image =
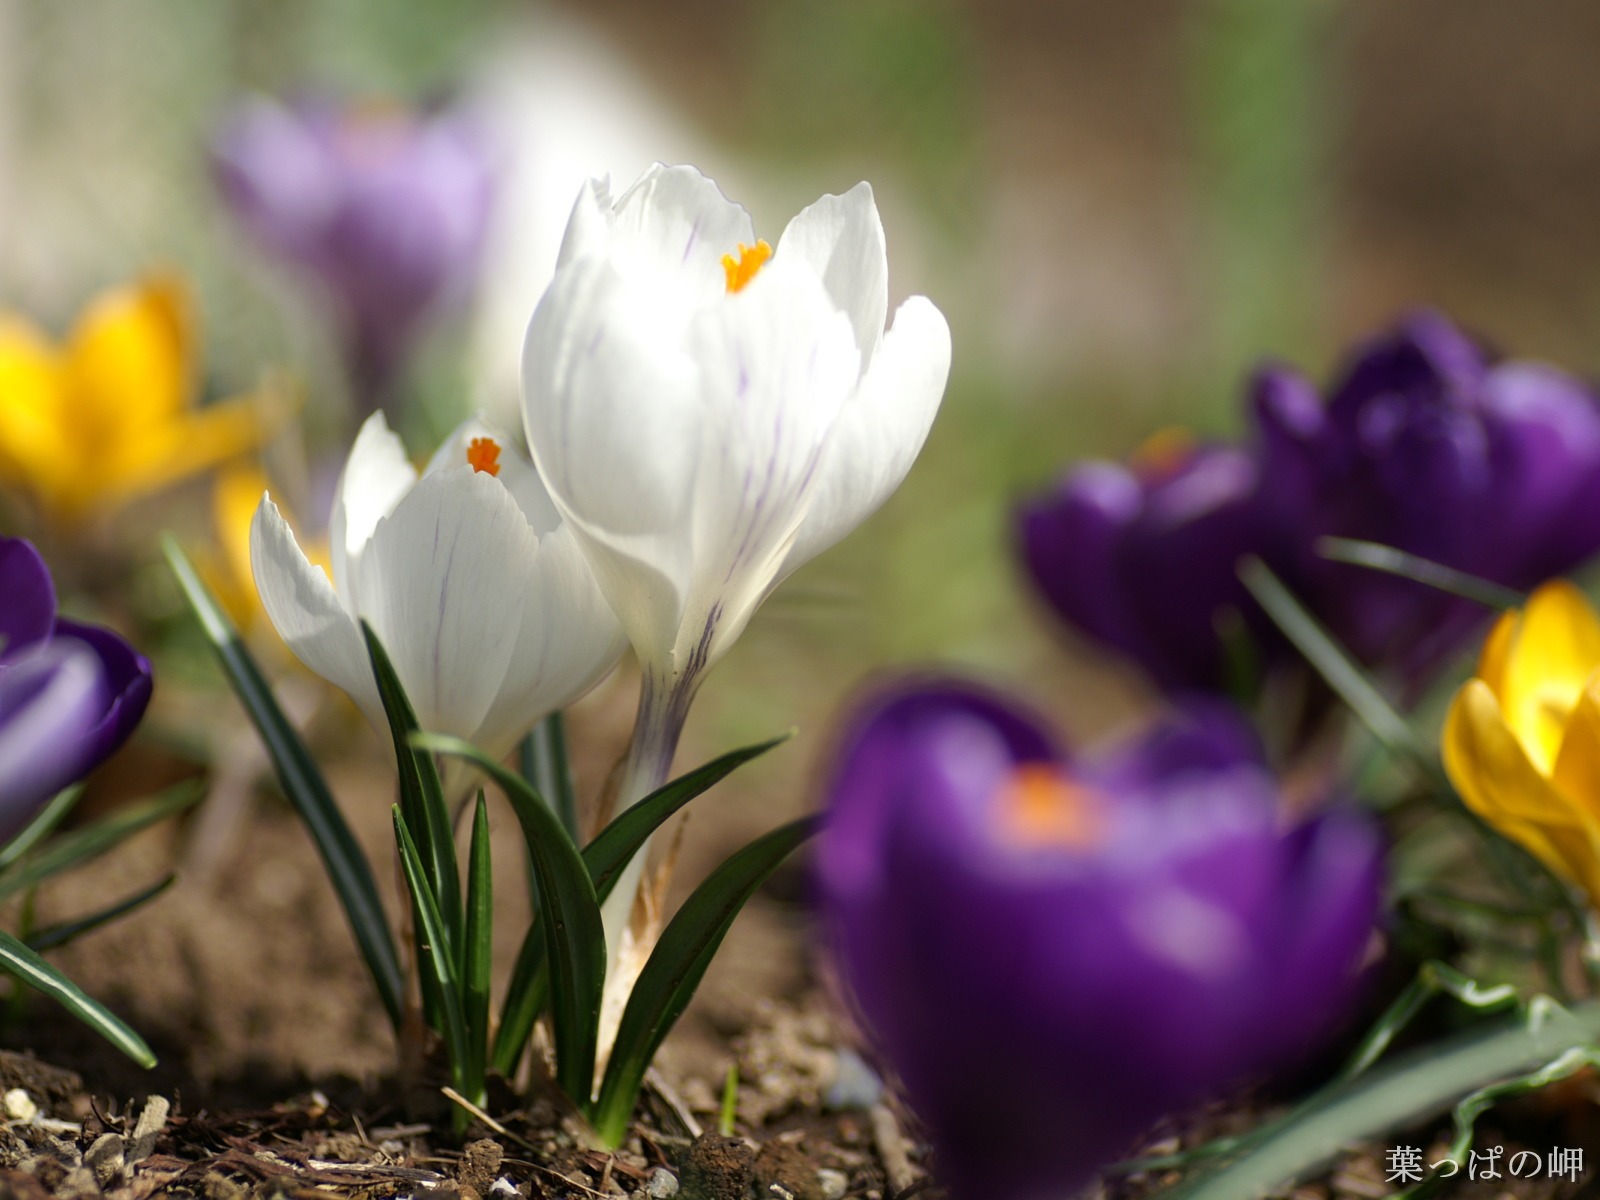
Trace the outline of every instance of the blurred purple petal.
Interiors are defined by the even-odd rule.
[[[32,544],[24,540],[0,537],[0,604],[0,655],[15,653],[50,636],[55,618],[56,600],[53,583],[48,569]]]
[[[1380,897],[1381,854],[1371,826],[1351,814],[1331,814],[1285,834],[1275,786],[1242,719],[1220,708],[1198,710],[1101,760],[1070,765],[1032,716],[968,683],[913,683],[878,696],[854,716],[832,776],[830,815],[817,855],[818,891],[826,932],[867,1025],[935,1139],[937,1172],[959,1200],[1069,1196],[1164,1114],[1189,1106],[1236,1080],[1297,1061],[1331,1030],[1352,997]]]

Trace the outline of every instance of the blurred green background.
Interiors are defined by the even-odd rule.
[[[338,455],[340,393],[325,332],[286,280],[243,243],[212,188],[204,149],[220,115],[243,90],[504,105],[508,79],[552,121],[604,122],[628,152],[672,159],[689,145],[771,238],[800,204],[868,177],[876,186],[889,235],[892,300],[925,291],[951,319],[956,363],[944,409],[918,467],[883,512],[780,590],[705,690],[688,745],[694,755],[796,723],[818,731],[861,678],[885,664],[951,662],[1019,684],[1082,735],[1113,727],[1142,702],[1137,682],[1055,631],[1023,589],[1008,556],[1009,507],[1072,458],[1122,454],[1162,425],[1233,433],[1244,372],[1261,356],[1287,357],[1325,378],[1344,347],[1417,303],[1437,304],[1505,350],[1595,374],[1600,346],[1600,91],[1592,81],[1600,8],[1585,0],[1512,5],[1499,0],[984,0],[604,0],[542,5],[501,0],[0,0],[0,300],[59,329],[94,290],[155,265],[179,267],[199,289],[210,392],[246,387],[266,368],[286,364],[307,382],[307,425]],[[488,255],[479,301],[438,330],[411,383],[413,449],[473,405],[513,412],[504,371],[532,302],[525,290],[560,233],[517,192],[501,207],[502,249]],[[549,211],[564,212],[579,180],[554,150],[545,172],[527,111],[501,112],[520,169],[549,183]]]

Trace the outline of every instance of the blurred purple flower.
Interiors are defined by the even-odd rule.
[[[1240,587],[1234,574],[1240,556],[1258,554],[1370,666],[1396,669],[1416,684],[1487,618],[1484,609],[1420,583],[1325,559],[1316,550],[1321,537],[1337,536],[1381,543],[1520,590],[1573,568],[1600,550],[1600,401],[1589,387],[1550,366],[1527,362],[1493,363],[1486,352],[1437,313],[1422,312],[1356,353],[1325,401],[1310,380],[1284,367],[1258,370],[1250,392],[1256,433],[1247,447],[1164,448],[1125,467],[1104,463],[1079,465],[1053,491],[1022,507],[1017,520],[1022,557],[1038,588],[1070,624],[1137,661],[1164,689],[1220,689],[1228,679],[1230,630],[1250,631],[1256,667],[1271,667],[1287,649]]]
[[[1191,447],[1168,437],[1155,450],[1138,454],[1128,466],[1092,461],[1072,469],[1052,491],[1023,506],[1018,515],[1020,547],[1025,564],[1042,593],[1068,622],[1139,663],[1161,686],[1173,690],[1219,687],[1225,675],[1225,650],[1219,627],[1250,608],[1235,569],[1238,558],[1257,549],[1261,533],[1255,461],[1243,451],[1227,446]]]
[[[48,569],[29,541],[0,536],[0,843],[19,830],[45,800],[84,775],[121,746],[141,718],[151,695],[150,663],[116,635],[104,629],[58,618],[54,588]]]
[[[1342,639],[1367,663],[1393,665],[1415,680],[1463,642],[1487,616],[1482,608],[1409,580],[1326,560],[1316,553],[1317,539],[1331,535],[1379,542],[1521,591],[1570,570],[1600,550],[1600,398],[1582,382],[1545,364],[1517,361],[1495,363],[1483,349],[1437,312],[1419,312],[1356,353],[1324,404],[1309,381],[1284,367],[1259,370],[1253,384],[1268,559]]]
[[[831,814],[818,851],[818,888],[824,923],[844,977],[877,1044],[901,1078],[938,1151],[936,1170],[960,1200],[1069,1197],[1164,1114],[1189,1106],[1228,1084],[1302,1059],[1337,1022],[1353,995],[1381,897],[1381,852],[1373,827],[1352,813],[1334,810],[1285,833],[1276,787],[1262,765],[1254,735],[1230,709],[1198,711],[1098,761],[1071,764],[1036,720],[996,695],[960,682],[923,682],[889,692],[856,713],[832,779]]]
[[[316,276],[336,306],[354,391],[365,412],[378,407],[428,317],[463,297],[477,270],[494,188],[491,156],[482,130],[465,114],[420,115],[389,107],[341,107],[323,101],[288,106],[263,98],[243,103],[223,125],[212,149],[216,174],[227,201],[261,247]]]

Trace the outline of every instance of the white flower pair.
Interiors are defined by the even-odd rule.
[[[252,561],[265,611],[305,665],[346,690],[381,728],[384,722],[356,621],[365,617],[387,649],[423,727],[464,737],[499,756],[543,716],[568,704],[608,671],[629,639],[647,678],[624,803],[634,802],[665,778],[683,713],[703,671],[724,652],[777,583],[866,518],[898,486],[922,444],[945,387],[950,337],[942,315],[922,296],[906,301],[886,335],[887,267],[882,226],[868,185],[821,199],[794,218],[772,251],[756,240],[748,214],[691,167],[655,167],[614,201],[600,181],[583,190],[570,221],[554,280],[532,317],[524,355],[524,424],[537,472],[504,439],[476,421],[457,429],[419,477],[380,414],[363,426],[342,475],[331,526],[333,582],[309,562],[270,499],[264,497],[252,527]]]

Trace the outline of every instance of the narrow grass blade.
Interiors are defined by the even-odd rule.
[[[1372,733],[1393,754],[1418,766],[1430,779],[1441,775],[1436,759],[1404,719],[1318,621],[1261,560],[1250,557],[1239,568],[1239,578],[1276,625]]]
[[[169,874],[152,885],[106,908],[71,921],[50,925],[30,933],[24,940],[31,949],[41,953],[67,944],[76,938],[135,910],[166,890],[176,879],[176,874]]]
[[[459,959],[463,919],[461,893],[452,825],[440,777],[431,753],[417,749],[408,739],[420,729],[413,709],[389,657],[370,625],[364,620],[359,623],[393,741],[400,788],[400,807],[427,869],[431,889],[444,921],[447,939],[443,949]]]
[[[616,1146],[623,1140],[644,1075],[660,1043],[687,1005],[733,921],[750,897],[792,851],[819,830],[821,818],[807,817],[778,828],[734,853],[695,890],[668,924],[639,977],[624,1010],[592,1119],[603,1145]]]
[[[794,737],[794,731],[790,730],[767,741],[732,751],[666,784],[618,816],[584,848],[583,855],[601,903],[608,897],[621,872],[657,829],[688,803],[705,792],[740,766]]]
[[[459,1090],[462,1084],[461,1071],[467,1060],[467,1043],[460,982],[445,939],[443,919],[429,881],[424,863],[399,806],[393,807],[393,818],[402,869],[411,898],[416,924],[419,970],[428,973],[440,1006],[446,1050],[451,1065],[453,1082]]]
[[[546,717],[524,739],[519,748],[519,764],[523,776],[530,786],[551,804],[575,844],[580,840],[575,786],[570,766],[563,715],[559,710]]]
[[[88,825],[53,839],[0,874],[0,899],[37,885],[52,876],[88,861],[110,850],[135,833],[197,803],[205,793],[201,784],[190,782],[176,785],[159,795],[118,810]]]
[[[485,1100],[483,1090],[488,1042],[493,945],[492,940],[493,891],[489,821],[484,793],[479,790],[472,825],[467,879],[466,910],[460,974],[462,985],[465,1030],[469,1058],[464,1077],[466,1097],[481,1106]]]
[[[45,805],[24,828],[0,849],[0,872],[18,860],[48,835],[67,817],[82,795],[83,785],[79,784],[60,792]]]
[[[1600,1002],[1592,1002],[1570,1011],[1544,1005],[1513,1022],[1501,1022],[1418,1050],[1392,1065],[1318,1093],[1256,1142],[1238,1160],[1159,1194],[1163,1200],[1250,1200],[1282,1188],[1322,1167],[1345,1147],[1428,1118],[1480,1090],[1515,1080],[1517,1076],[1558,1060],[1574,1048],[1591,1045],[1600,1034]]]
[[[583,1109],[588,1103],[592,1088],[600,1003],[606,960],[604,933],[594,887],[581,855],[550,807],[522,778],[459,738],[423,733],[411,739],[418,747],[463,758],[488,774],[506,793],[520,822],[534,863],[540,918],[550,970],[552,1023],[555,1043],[557,1081],[570,1098]]]
[[[141,1037],[100,1003],[89,996],[32,950],[9,934],[0,930],[0,968],[12,974],[23,984],[52,998],[133,1061],[146,1068],[156,1065],[155,1056]]]
[[[1449,995],[1466,1007],[1490,1011],[1502,1009],[1517,1003],[1517,990],[1509,984],[1486,987],[1445,963],[1433,959],[1423,964],[1412,982],[1381,1015],[1335,1078],[1338,1082],[1351,1079],[1369,1069],[1430,1000],[1440,995]]]
[[[265,679],[234,628],[171,535],[163,535],[164,552],[189,603],[200,622],[232,686],[260,734],[284,792],[304,822],[324,862],[390,1021],[398,1030],[402,1016],[403,979],[393,939],[369,865],[300,736],[281,711]]]
[[[544,930],[536,915],[524,936],[505,994],[490,1060],[493,1068],[506,1079],[514,1076],[535,1024],[549,1002],[549,985]]]
[[[1324,558],[1401,577],[1497,610],[1519,607],[1526,602],[1526,596],[1518,591],[1383,544],[1345,538],[1323,537],[1316,544],[1317,553]]]

